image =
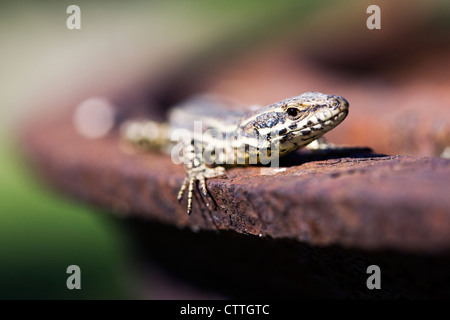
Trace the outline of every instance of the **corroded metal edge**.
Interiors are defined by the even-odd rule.
[[[208,187],[216,204],[197,195],[192,216],[186,216],[185,207],[176,201],[176,194],[184,176],[183,168],[172,163],[169,156],[154,153],[138,154],[128,154],[122,151],[116,134],[97,140],[87,140],[77,134],[66,117],[56,117],[52,120],[40,120],[28,127],[24,136],[25,147],[29,156],[39,171],[60,189],[82,200],[98,205],[118,214],[135,216],[195,230],[232,230],[237,232],[275,238],[286,238],[314,245],[331,245],[374,250],[389,249],[429,253],[447,251],[450,247],[450,178],[450,160],[435,158],[421,158],[405,156],[387,156],[372,154],[359,150],[352,150],[340,154],[326,153],[316,154],[298,153],[281,163],[287,170],[271,175],[262,175],[259,167],[237,168],[229,170],[226,177],[208,180]]]

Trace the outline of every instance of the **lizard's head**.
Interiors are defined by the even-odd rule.
[[[316,92],[307,92],[299,96],[283,100],[283,101],[270,105],[256,112],[247,120],[242,128],[246,133],[271,142],[280,141],[280,153],[286,153],[304,146],[318,138],[335,127],[344,120],[348,113],[349,103],[342,97],[334,95],[328,95]]]

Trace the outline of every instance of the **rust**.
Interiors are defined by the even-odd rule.
[[[28,153],[40,172],[59,188],[81,199],[126,215],[196,230],[231,230],[241,233],[294,240],[312,245],[334,245],[364,249],[391,249],[412,252],[436,252],[447,251],[450,247],[450,178],[450,160],[438,158],[425,158],[406,156],[388,156],[372,153],[365,149],[345,149],[338,153],[301,151],[283,160],[281,164],[287,171],[272,175],[262,175],[259,167],[235,168],[227,171],[227,176],[208,180],[208,187],[217,206],[206,198],[204,202],[198,194],[192,215],[188,217],[183,206],[176,201],[176,195],[184,176],[184,169],[172,163],[169,156],[156,153],[127,154],[120,149],[117,135],[113,134],[105,138],[96,140],[86,140],[75,132],[67,118],[56,116],[54,120],[39,120],[28,128],[25,138]],[[205,206],[205,201],[211,203],[211,209]]]

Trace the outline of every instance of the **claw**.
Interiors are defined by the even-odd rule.
[[[195,179],[196,181],[195,177],[191,177],[189,180],[188,197],[187,212],[189,216],[192,211],[192,204],[193,190]]]
[[[204,176],[205,175],[202,175],[199,180],[201,185],[202,192],[204,196],[207,196],[208,193],[207,192],[206,180]]]
[[[180,189],[177,198],[180,203],[182,199],[187,188],[187,195],[188,199],[187,208],[187,214],[190,215],[192,211],[193,198],[194,186],[195,182],[199,181],[202,194],[205,196],[208,196],[208,192],[206,183],[206,179],[224,175],[225,168],[221,167],[210,168],[203,164],[199,166],[192,168],[188,168],[187,176],[186,176]]]
[[[178,202],[181,202],[182,198],[183,200],[184,193],[186,189],[188,181],[189,181],[187,176],[186,178],[185,176],[185,178],[181,187],[178,194],[177,198]]]

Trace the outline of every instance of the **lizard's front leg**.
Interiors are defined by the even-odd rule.
[[[193,138],[189,144],[184,147],[183,152],[183,160],[187,173],[182,185],[178,194],[178,201],[182,200],[187,188],[187,195],[188,199],[187,208],[187,212],[189,215],[192,211],[192,202],[194,187],[197,181],[200,182],[201,189],[204,196],[208,195],[206,183],[206,178],[213,178],[224,174],[225,168],[219,166],[211,168],[205,165],[203,155],[203,148],[198,146],[200,144],[195,142]]]
[[[329,150],[337,149],[341,149],[344,147],[328,142],[325,138],[321,137],[313,141],[304,148],[306,148],[310,150],[320,150],[331,149]]]

